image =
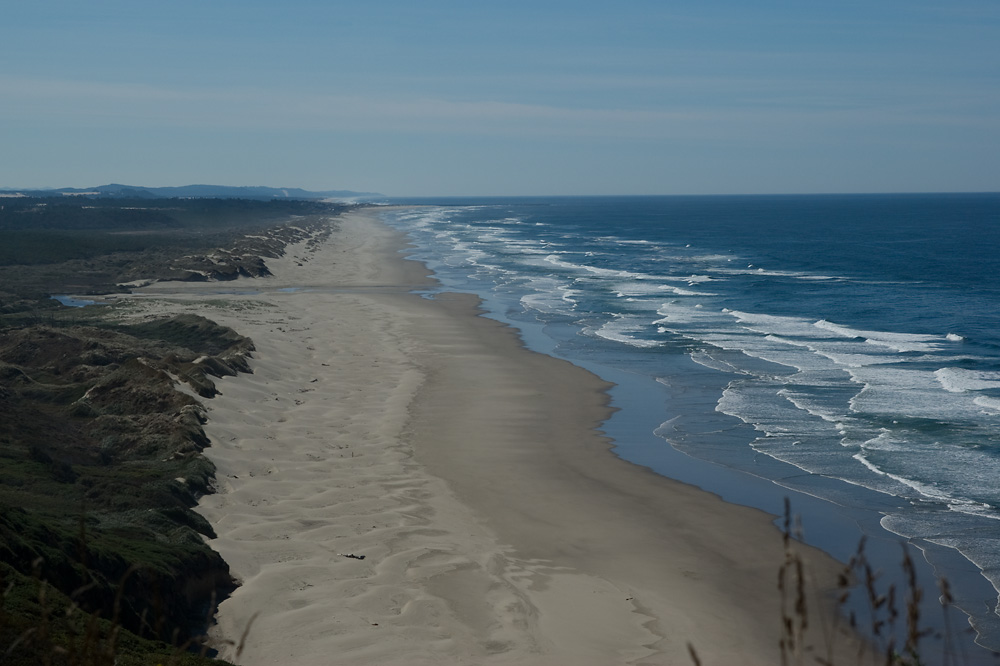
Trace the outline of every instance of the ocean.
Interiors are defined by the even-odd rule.
[[[441,283],[440,290],[476,293],[489,315],[517,327],[527,347],[574,362],[617,384],[610,394],[617,413],[603,426],[619,456],[738,502],[780,514],[785,496],[803,523],[804,539],[846,562],[862,536],[886,583],[899,583],[900,541],[916,548],[923,587],[934,586],[936,573],[948,577],[958,606],[968,615],[979,644],[1000,649],[1000,358],[1000,194],[593,197],[391,200],[421,207],[384,211],[383,220],[412,239],[411,257],[426,263]]]

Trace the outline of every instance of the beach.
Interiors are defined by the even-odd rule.
[[[229,564],[240,586],[220,604],[211,636],[222,657],[243,664],[692,664],[691,648],[703,664],[779,664],[782,608],[776,580],[786,552],[772,515],[735,505],[617,458],[598,428],[610,414],[605,382],[568,362],[526,350],[513,329],[481,315],[471,295],[412,293],[433,283],[422,264],[401,258],[406,238],[378,222],[375,211],[360,210],[339,218],[333,235],[316,249],[296,244],[280,259],[267,262],[274,277],[231,283],[158,283],[132,296],[137,314],[193,311],[230,327],[254,340],[253,373],[218,380],[220,395],[208,401],[208,456],[217,466],[217,493],[203,497],[199,507],[218,535],[209,542]],[[857,642],[836,635],[830,591],[842,566],[818,550],[796,546],[810,578],[812,654],[824,657],[832,641],[839,663],[856,663]]]

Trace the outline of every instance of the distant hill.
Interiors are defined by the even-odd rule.
[[[344,190],[310,191],[298,188],[279,188],[260,186],[239,187],[233,186],[201,185],[192,185],[176,187],[146,187],[117,184],[109,184],[91,188],[60,188],[40,190],[0,190],[0,195],[50,196],[54,195],[126,198],[227,198],[250,199],[363,199],[385,196],[379,193]]]

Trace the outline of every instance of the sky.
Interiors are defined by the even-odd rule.
[[[190,0],[36,0],[6,4],[0,23],[0,187],[89,187],[115,182],[149,187],[199,183],[376,191],[392,196],[557,195],[999,191],[1000,187],[1000,3],[995,0],[757,0],[478,1]]]

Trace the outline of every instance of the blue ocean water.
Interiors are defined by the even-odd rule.
[[[792,501],[816,517],[812,541],[843,560],[854,548],[857,534],[891,533],[917,546],[936,571],[958,582],[956,595],[985,645],[1000,649],[1000,618],[996,612],[1000,569],[1000,195],[993,194],[615,197],[392,201],[422,206],[383,212],[384,220],[413,239],[413,256],[434,270],[443,290],[476,292],[491,315],[519,327],[528,346],[581,364],[619,385],[612,395],[619,410],[605,426],[623,457],[739,501],[775,511],[773,496],[792,493]],[[779,491],[757,496],[754,483]],[[841,510],[825,519],[827,503]]]

